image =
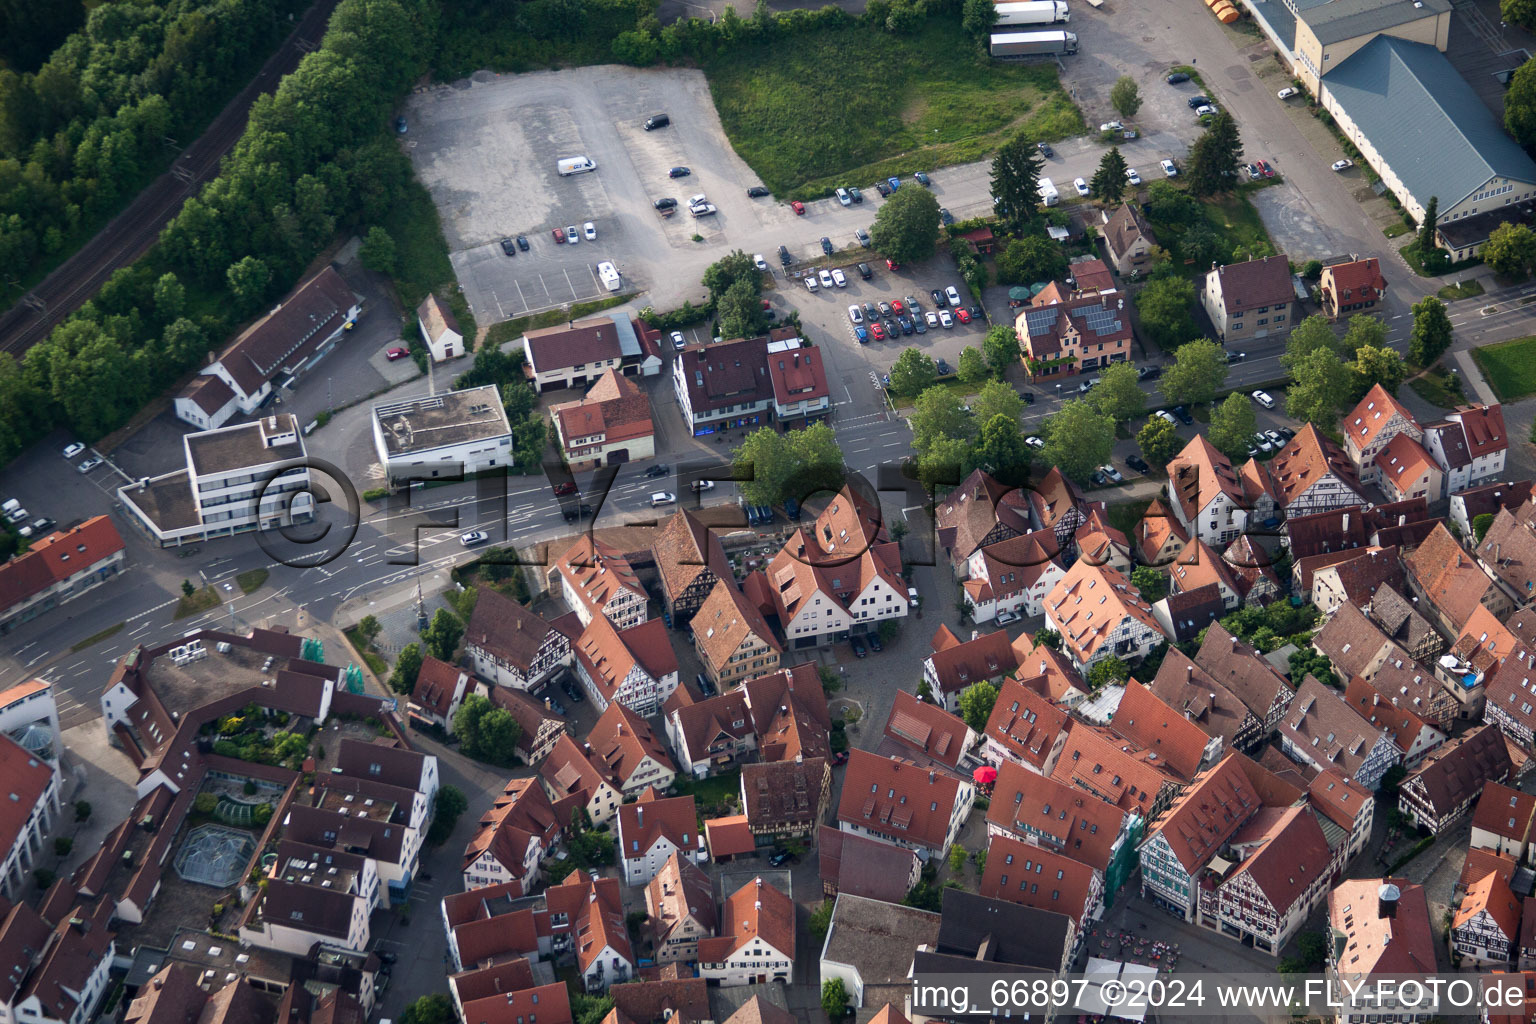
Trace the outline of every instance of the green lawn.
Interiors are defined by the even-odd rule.
[[[1447,372],[1442,365],[1438,365],[1433,369],[1422,376],[1411,378],[1407,383],[1419,397],[1441,408],[1451,409],[1465,403],[1459,376]]]
[[[237,581],[243,593],[249,595],[264,585],[269,577],[269,571],[264,568],[259,568],[240,573],[237,577]]]
[[[1247,187],[1242,191],[1202,201],[1200,205],[1203,223],[1221,239],[1221,252],[1232,252],[1240,245],[1256,248],[1261,245],[1271,245],[1269,236],[1256,209],[1247,197]],[[1179,239],[1191,225],[1154,220],[1151,223],[1160,246],[1177,253]],[[1174,259],[1186,276],[1201,277],[1210,269],[1207,265],[1185,265]]]
[[[1447,301],[1451,301],[1483,295],[1485,290],[1480,281],[1476,279],[1462,283],[1447,285],[1439,289],[1437,294],[1440,299]]]
[[[119,622],[74,644],[71,648],[71,653],[75,653],[88,648],[116,634],[125,627],[126,622]]]
[[[622,293],[572,305],[568,310],[564,307],[559,307],[536,314],[494,324],[487,330],[486,341],[488,345],[497,346],[519,339],[529,330],[555,326],[569,320],[582,319],[626,302],[634,297],[634,293]]]
[[[1426,270],[1420,251],[1420,245],[1417,240],[1402,247],[1400,251],[1404,259],[1408,264],[1419,276],[1428,277],[1440,276],[1446,274],[1481,265],[1482,260],[1475,258],[1457,263],[1452,263],[1432,273]]]
[[[1052,141],[1084,132],[1082,115],[1060,85],[1055,66],[1000,64],[985,59],[954,18],[927,20],[911,35],[896,35],[859,25],[742,47],[703,63],[716,106],[734,148],[781,199],[817,197],[844,183],[866,187],[881,178],[981,159],[1022,128],[1037,140]]]
[[[1536,337],[1527,337],[1506,342],[1474,348],[1472,354],[1485,378],[1501,402],[1512,401],[1536,392]]]
[[[449,304],[463,331],[467,341],[472,344],[477,329],[465,301],[458,289],[436,208],[424,187],[412,176],[406,190],[408,199],[392,208],[383,225],[395,242],[397,263],[394,280],[402,302],[408,309],[413,309],[430,293],[437,289]]]

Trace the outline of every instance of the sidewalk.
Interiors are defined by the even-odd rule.
[[[1464,384],[1471,386],[1480,402],[1490,405],[1499,405],[1497,397],[1486,382],[1469,349],[1462,348],[1451,353],[1460,371]]]

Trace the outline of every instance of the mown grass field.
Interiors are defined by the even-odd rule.
[[[1501,402],[1513,401],[1536,392],[1536,337],[1527,337],[1506,342],[1474,348],[1472,354],[1486,380]]]
[[[1166,222],[1153,218],[1149,218],[1160,245],[1172,252],[1178,252],[1178,239],[1191,227],[1200,224],[1212,230],[1221,240],[1220,252],[1232,252],[1240,245],[1254,248],[1271,242],[1257,210],[1247,196],[1247,188],[1236,192],[1200,201],[1201,219],[1186,225]],[[1187,276],[1202,277],[1210,267],[1182,263],[1181,268]]]
[[[780,199],[817,197],[842,184],[866,187],[885,177],[982,159],[1023,128],[1035,140],[1052,141],[1084,132],[1082,116],[1059,83],[1055,65],[1003,65],[983,57],[955,19],[926,21],[918,31],[906,37],[859,25],[736,49],[704,65],[722,122],[736,150]]]

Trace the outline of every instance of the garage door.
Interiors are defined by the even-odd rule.
[[[617,465],[627,463],[631,457],[627,449],[618,449],[609,453],[607,461],[609,465]]]

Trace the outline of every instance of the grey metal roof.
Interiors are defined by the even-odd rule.
[[[1429,45],[1380,35],[1324,76],[1323,84],[1421,206],[1435,195],[1443,212],[1473,194],[1494,177],[1536,184],[1536,163],[1503,130],[1489,110],[1441,52]]]
[[[1288,4],[1300,20],[1308,25],[1322,44],[1327,44],[1387,30],[1391,28],[1450,11],[1450,0],[1289,0]]]

